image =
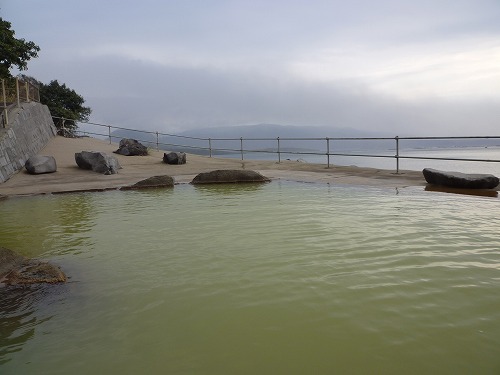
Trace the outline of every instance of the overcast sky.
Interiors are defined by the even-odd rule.
[[[316,125],[385,131],[397,135],[500,135],[500,0],[353,0],[349,1],[285,0],[250,0],[246,1],[216,0],[183,1],[123,0],[0,0],[0,11],[3,18],[11,23],[17,37],[33,41],[41,47],[39,57],[29,62],[27,74],[47,83],[54,78],[83,95],[93,112],[90,120],[113,125],[166,132],[178,132],[199,127],[270,123],[288,125]]]

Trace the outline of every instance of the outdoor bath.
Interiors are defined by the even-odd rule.
[[[427,373],[493,373],[499,370],[498,348],[500,344],[500,271],[498,199],[423,191],[423,187],[396,189],[276,181],[262,185],[191,186],[185,183],[170,189],[53,195],[6,199],[0,205],[0,235],[5,247],[58,264],[70,278],[67,284],[0,288],[1,306],[0,366],[2,374],[177,373],[201,374],[352,373],[416,374]]]

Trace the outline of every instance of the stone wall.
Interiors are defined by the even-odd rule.
[[[6,129],[0,128],[0,183],[4,182],[23,168],[28,158],[36,154],[45,147],[49,140],[55,136],[57,131],[53,123],[51,115],[47,106],[34,102],[24,103],[18,108],[15,108],[9,111],[9,124]]]

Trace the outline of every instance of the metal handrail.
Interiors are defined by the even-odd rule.
[[[327,160],[327,168],[330,168],[330,156],[345,156],[379,158],[390,158],[396,160],[396,173],[400,172],[399,163],[401,159],[438,160],[486,162],[500,163],[500,160],[492,159],[457,158],[448,158],[428,156],[406,156],[400,154],[400,140],[431,140],[500,139],[500,136],[434,136],[418,137],[414,136],[408,137],[340,137],[306,138],[281,137],[271,138],[205,138],[171,134],[154,131],[147,131],[91,122],[83,122],[82,124],[107,128],[107,134],[76,130],[79,133],[85,135],[99,136],[108,138],[110,145],[114,139],[120,139],[123,137],[113,136],[111,129],[126,130],[146,134],[154,135],[154,138],[150,140],[142,139],[137,139],[138,141],[146,144],[155,145],[158,151],[165,146],[170,147],[185,148],[207,152],[211,158],[215,152],[224,153],[237,153],[241,154],[241,160],[244,160],[244,153],[276,154],[280,164],[282,155],[310,155],[325,156]],[[371,154],[352,152],[337,152],[332,149],[331,141],[395,141],[394,155],[389,155]],[[325,151],[321,152],[317,150],[303,151],[294,151],[283,149],[282,144],[283,141],[318,141],[325,142]],[[194,140],[206,142],[206,146],[201,146],[189,145],[178,143],[168,143],[160,142],[160,137],[169,137]],[[270,149],[252,149],[244,147],[244,143],[250,141],[265,141],[276,142],[276,148]],[[214,148],[213,141],[223,142],[228,141],[235,142],[239,142],[239,148],[229,147],[220,147]],[[68,120],[60,117],[53,117],[64,120]]]
[[[0,107],[2,110],[2,122],[0,127],[7,127],[9,123],[8,112],[11,107],[19,107],[22,102],[29,102],[31,101],[40,102],[40,97],[39,88],[32,83],[18,77],[13,78],[2,78],[0,84]]]

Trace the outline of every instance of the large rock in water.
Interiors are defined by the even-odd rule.
[[[230,183],[253,182],[269,182],[270,180],[256,171],[248,170],[214,170],[216,171],[207,172],[198,174],[191,182],[193,184],[202,184],[225,183]]]
[[[46,156],[36,155],[31,157],[26,161],[25,166],[26,169],[29,174],[37,174],[52,173],[57,171],[56,159],[52,156]]]
[[[487,174],[466,174],[458,172],[441,171],[430,168],[425,168],[423,171],[423,175],[428,183],[443,186],[470,189],[491,189],[496,187],[499,183],[499,178],[493,175]]]
[[[53,283],[66,282],[68,277],[57,267],[51,264],[28,258],[22,256],[9,249],[0,247],[0,281],[6,284],[22,284],[45,283]]]
[[[142,145],[138,140],[132,139],[123,138],[119,144],[119,149],[113,152],[126,156],[143,156],[148,155],[148,151],[146,146]]]
[[[140,181],[133,185],[123,187],[119,190],[134,190],[148,188],[170,187],[174,187],[174,181],[173,177],[166,175],[160,176],[154,176]]]
[[[172,165],[177,165],[186,164],[186,154],[182,152],[171,152],[169,153],[164,153],[163,161],[167,164]]]
[[[87,169],[92,170],[95,172],[104,174],[108,175],[117,173],[118,169],[122,169],[118,161],[115,157],[108,155],[102,152],[87,151],[83,151],[75,154],[75,160],[78,166],[83,169]]]

